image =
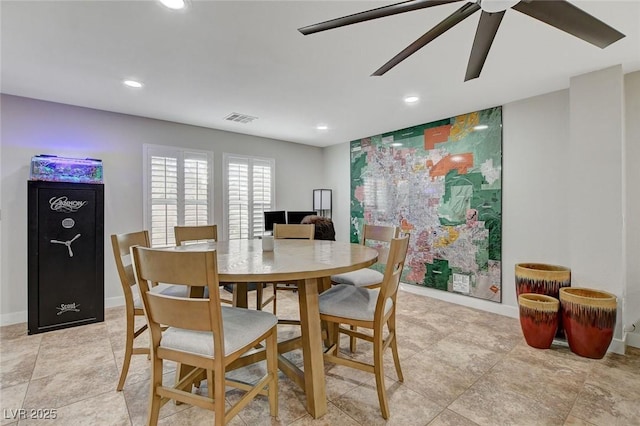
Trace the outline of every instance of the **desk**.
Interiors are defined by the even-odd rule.
[[[331,241],[275,239],[273,252],[262,252],[261,240],[236,240],[202,243],[175,247],[171,250],[203,250],[216,249],[219,278],[220,282],[238,283],[238,305],[247,307],[246,282],[259,282],[298,281],[298,291],[304,371],[299,369],[285,358],[280,355],[279,366],[283,371],[304,389],[307,401],[307,409],[314,418],[318,418],[326,414],[327,406],[324,373],[322,338],[318,304],[319,290],[327,289],[330,285],[330,276],[367,267],[375,263],[379,254],[376,250],[362,245]],[[284,351],[290,350],[290,346],[284,345]]]

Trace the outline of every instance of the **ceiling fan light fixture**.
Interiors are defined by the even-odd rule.
[[[478,0],[478,3],[482,10],[488,13],[493,13],[505,11],[520,2],[520,0]]]

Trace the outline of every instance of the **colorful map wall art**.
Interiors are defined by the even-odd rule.
[[[354,141],[350,144],[351,166],[351,242],[358,242],[363,223],[394,225],[411,234],[409,251],[402,278],[402,282],[501,302],[501,215],[502,115],[501,106]]]

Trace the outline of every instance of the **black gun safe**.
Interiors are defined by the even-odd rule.
[[[37,181],[28,181],[28,334],[32,334],[103,321],[104,316],[104,184]]]

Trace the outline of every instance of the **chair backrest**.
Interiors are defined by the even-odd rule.
[[[312,224],[279,224],[275,223],[274,228],[273,235],[275,239],[306,239],[313,240],[315,232],[315,226]]]
[[[378,259],[378,263],[384,264],[386,263],[389,251],[389,244],[393,239],[398,237],[399,233],[399,228],[394,226],[388,226],[364,224],[363,227],[363,234],[361,244],[369,246],[376,249],[379,253]]]
[[[131,287],[136,284],[135,276],[130,255],[130,247],[135,246],[150,247],[150,240],[148,231],[145,230],[137,232],[111,235],[111,240],[114,257],[117,269],[123,290],[127,309],[133,309],[133,296]]]
[[[158,347],[161,337],[161,325],[199,331],[213,331],[214,356],[222,358],[224,354],[224,337],[219,292],[219,285],[216,250],[200,251],[180,251],[146,248],[134,246],[131,250],[136,272],[136,279],[139,285],[154,348]],[[210,298],[201,298],[179,297],[150,292],[148,289],[159,282],[194,287],[208,287]]]
[[[202,225],[198,226],[174,226],[174,233],[177,246],[181,246],[184,242],[194,241],[213,240],[217,241],[217,225]]]
[[[401,237],[392,239],[391,241],[383,279],[380,289],[380,294],[377,301],[376,308],[376,315],[384,313],[385,304],[387,299],[391,298],[395,309],[397,291],[399,287],[400,281],[408,250],[410,234],[406,234]]]

